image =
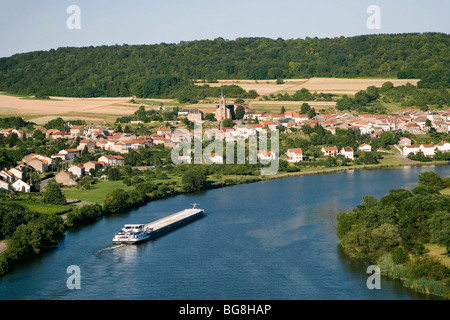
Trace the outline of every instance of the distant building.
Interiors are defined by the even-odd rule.
[[[104,155],[97,160],[100,161],[101,161],[111,166],[123,166],[124,164],[124,158],[121,156],[108,155]]]
[[[422,153],[426,156],[434,156],[435,152],[435,148],[434,145],[430,144],[421,144],[419,148]]]
[[[85,172],[85,173],[89,173],[91,169],[94,169],[95,171],[99,171],[105,168],[105,163],[101,161],[89,161],[84,164]]]
[[[23,181],[24,180],[18,179],[11,185],[12,189],[17,192],[30,192],[31,190],[31,186]]]
[[[82,140],[78,146],[77,145],[77,149],[81,151],[84,150],[85,147],[87,147],[87,151],[90,153],[94,153],[95,152],[95,148],[96,144],[94,141],[90,140]]]
[[[190,121],[202,121],[204,116],[203,112],[201,110],[197,109],[190,109],[188,115],[187,114],[187,119]]]
[[[442,152],[450,152],[450,143],[449,143],[445,141],[442,141],[434,147],[437,147],[435,148]]]
[[[214,153],[216,154],[213,154],[209,157],[210,161],[214,164],[223,164],[223,157],[221,155]]]
[[[419,152],[420,151],[420,147],[416,145],[412,145],[408,146],[404,146],[402,151],[402,155],[404,156],[408,156],[411,153],[415,154]]]
[[[411,141],[410,139],[405,137],[401,137],[399,140],[399,145],[402,146],[409,146],[411,145]]]
[[[324,147],[321,149],[322,153],[326,156],[335,156],[337,155],[339,151],[338,151],[337,147],[333,146],[334,147]]]
[[[72,173],[73,174],[75,178],[80,178],[85,175],[85,168],[83,166],[79,165],[74,165],[69,168],[68,167],[68,171]]]
[[[288,162],[298,162],[303,161],[303,153],[301,148],[290,148],[286,153],[286,154],[288,158]]]
[[[363,144],[359,146],[358,149],[358,150],[366,152],[370,152],[372,151],[372,147],[369,145],[367,144]]]
[[[55,180],[56,182],[65,186],[74,186],[78,184],[74,179],[74,175],[72,173],[65,171],[61,171],[55,176]]]
[[[342,155],[348,159],[353,160],[354,158],[354,152],[353,148],[349,147],[346,147],[342,148],[342,149],[340,153]]]
[[[215,117],[218,122],[222,121],[226,119],[234,119],[234,105],[227,105],[223,90],[223,86],[222,89],[221,96],[220,98],[219,105],[216,106],[216,110]]]

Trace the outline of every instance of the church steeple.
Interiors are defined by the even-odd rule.
[[[223,85],[222,84],[221,91],[221,97],[224,97]]]

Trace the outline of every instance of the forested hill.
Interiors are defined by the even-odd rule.
[[[209,81],[217,79],[259,79],[329,77],[383,77],[420,78],[419,87],[449,87],[450,70],[449,35],[440,33],[410,34],[372,35],[320,39],[316,38],[296,39],[291,40],[260,38],[239,38],[235,40],[226,40],[222,39],[182,42],[178,44],[131,45],[72,48],[60,48],[55,50],[26,53],[0,59],[0,90],[12,93],[83,97],[104,96],[156,96],[165,92],[164,86],[171,88],[192,79],[204,79]],[[160,79],[156,82],[159,87],[158,92],[144,92],[145,83],[154,79]]]

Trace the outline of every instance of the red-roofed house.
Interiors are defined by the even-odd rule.
[[[339,151],[338,151],[337,147],[333,146],[331,147],[324,147],[321,149],[322,153],[326,156],[335,156],[337,155]]]
[[[98,160],[103,162],[111,166],[123,166],[124,164],[124,158],[121,156],[107,155],[101,156]]]
[[[442,152],[450,152],[450,143],[449,143],[445,141],[442,141],[434,147],[437,147],[435,148]]]
[[[79,165],[74,165],[69,168],[68,167],[68,171],[72,173],[73,174],[75,178],[80,178],[85,175],[85,168],[83,166]]]
[[[342,149],[340,153],[342,155],[348,159],[353,160],[354,158],[354,152],[353,148],[349,147],[346,147],[342,148]]]
[[[286,153],[286,154],[288,158],[288,162],[298,162],[303,161],[303,153],[301,148],[290,148]]]
[[[419,146],[421,152],[426,156],[434,156],[435,152],[435,146],[431,144],[421,144],[420,147]]]

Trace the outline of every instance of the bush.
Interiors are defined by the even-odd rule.
[[[391,254],[392,256],[392,261],[396,264],[402,264],[407,262],[410,260],[408,252],[401,246],[399,246],[392,250]]]
[[[418,184],[424,186],[430,187],[434,187],[440,190],[446,188],[446,185],[444,181],[439,175],[434,172],[430,171],[428,171],[420,174],[418,178]]]
[[[66,199],[61,190],[60,186],[56,181],[52,180],[47,185],[43,194],[43,199],[44,203],[59,205],[67,204],[66,203]]]

